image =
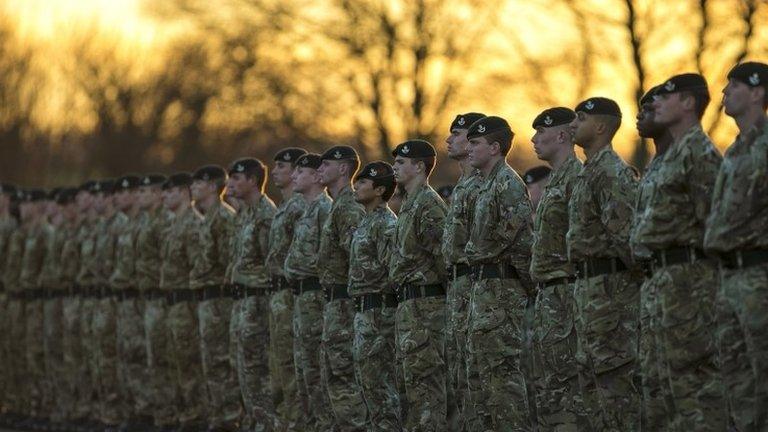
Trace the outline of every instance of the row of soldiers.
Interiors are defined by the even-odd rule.
[[[711,97],[705,79],[697,74],[675,75],[639,100],[638,133],[654,142],[657,153],[642,178],[614,152],[611,142],[623,118],[616,102],[593,96],[574,108],[549,107],[534,119],[533,148],[553,169],[535,213],[523,180],[505,161],[515,135],[503,118],[475,113],[459,114],[450,126],[446,150],[462,170],[448,206],[428,183],[437,152],[423,140],[404,141],[393,150],[394,163],[375,161],[361,167],[355,149],[337,145],[318,155],[290,147],[275,154],[270,177],[282,196],[278,207],[264,193],[268,169],[255,158],[238,159],[227,169],[207,165],[190,174],[125,176],[115,181],[93,181],[48,193],[3,185],[0,195],[2,272],[0,374],[5,420],[23,420],[21,426],[92,430],[269,431],[762,431],[768,429],[768,320],[765,311],[768,298],[768,64],[749,62],[733,67],[724,91],[724,112],[736,120],[740,133],[723,158],[700,126]],[[20,224],[8,214],[14,203],[20,208]],[[584,163],[575,156],[574,144],[584,149]]]

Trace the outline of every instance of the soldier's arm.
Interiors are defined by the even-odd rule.
[[[445,269],[443,265],[444,261],[442,253],[442,242],[443,228],[446,215],[446,206],[441,200],[430,205],[426,205],[422,207],[421,214],[417,216],[417,232],[421,247],[432,255],[436,257],[436,262],[442,264],[438,266],[440,274],[444,273]]]
[[[498,234],[510,248],[510,260],[525,281],[530,280],[530,258],[533,235],[532,206],[526,189],[521,184],[518,188],[516,183],[507,182],[499,185],[498,198],[500,217],[499,230]]]
[[[714,190],[715,183],[717,178],[722,160],[721,156],[714,147],[708,147],[703,153],[688,161],[687,166],[690,192],[694,207],[694,214],[703,227],[710,212]]]
[[[343,212],[339,215],[339,219],[336,224],[336,229],[338,230],[339,246],[349,255],[353,232],[354,232],[363,216],[365,210],[360,206],[355,206],[350,206]]]
[[[628,264],[632,261],[629,246],[629,233],[633,218],[638,186],[637,177],[631,167],[623,167],[617,176],[608,175],[604,173],[597,177],[591,186],[600,209],[602,225],[612,240],[612,244],[619,248],[620,257]]]

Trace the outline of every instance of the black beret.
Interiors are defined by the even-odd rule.
[[[612,116],[620,118],[623,116],[617,103],[611,99],[602,97],[594,97],[585,100],[578,104],[574,110],[576,112],[582,112],[593,115],[603,115]]]
[[[485,114],[473,112],[462,114],[457,115],[451,124],[449,131],[458,130],[468,129],[474,122],[482,118],[486,117]]]
[[[161,174],[147,174],[142,177],[141,182],[141,186],[156,186],[164,184],[167,179],[167,177]]]
[[[25,191],[21,189],[17,189],[15,193],[11,197],[11,201],[14,202],[22,202],[26,200],[26,193]]]
[[[354,180],[367,179],[373,180],[375,185],[384,184],[395,183],[394,172],[393,168],[389,163],[382,161],[374,161],[365,165],[356,176]]]
[[[114,192],[120,191],[131,190],[135,189],[139,187],[141,183],[141,177],[134,175],[127,175],[122,177],[117,180],[114,186]]]
[[[694,73],[687,73],[676,75],[670,78],[663,84],[658,86],[654,94],[655,95],[671,94],[683,91],[694,90],[708,90],[706,79],[702,75]]]
[[[109,179],[105,179],[94,183],[89,192],[96,193],[103,193],[108,195],[112,194],[115,190],[116,184],[115,180]]]
[[[204,181],[212,181],[226,179],[227,176],[225,170],[221,167],[217,165],[207,165],[197,169],[192,176],[193,181],[199,180]]]
[[[334,146],[324,152],[321,156],[321,160],[359,160],[358,153],[352,147],[346,146]]]
[[[230,176],[234,174],[245,174],[250,176],[257,175],[263,175],[265,168],[264,164],[260,160],[253,158],[242,158],[233,162],[228,169],[228,173]]]
[[[314,153],[306,153],[298,158],[296,162],[296,167],[307,168],[318,169],[322,162],[321,155]]]
[[[452,194],[455,186],[453,185],[444,185],[437,189],[438,194],[445,200],[451,197]]]
[[[514,136],[507,121],[500,117],[494,116],[489,116],[476,120],[470,127],[467,133],[467,138],[470,139],[481,137],[496,132],[506,130],[510,132]]]
[[[638,103],[640,107],[648,103],[652,103],[656,94],[656,92],[660,86],[660,84],[649,89],[640,99]]]
[[[526,185],[532,184],[542,180],[548,177],[551,172],[551,168],[541,165],[543,166],[537,166],[530,169],[525,172],[523,179]]]
[[[7,183],[0,183],[0,194],[7,194],[11,195],[15,194],[17,189],[14,185]]]
[[[570,123],[575,119],[576,115],[574,111],[565,107],[555,107],[544,110],[533,120],[532,127],[535,129],[542,127],[548,128],[568,124]]]
[[[88,180],[83,183],[78,187],[79,191],[81,191],[92,192],[92,189],[96,183],[96,181],[92,180]]]
[[[183,172],[181,173],[176,173],[171,175],[163,185],[163,189],[169,189],[175,187],[189,187],[192,183],[192,176],[188,173]]]
[[[768,87],[768,64],[757,62],[745,62],[739,64],[732,68],[728,74],[727,78],[739,81],[751,87],[757,87],[759,86]]]
[[[59,194],[64,189],[60,187],[56,187],[48,191],[46,199],[52,201],[56,201]]]
[[[31,189],[26,191],[25,192],[24,197],[24,201],[29,202],[37,202],[45,200],[49,197],[44,189]]]
[[[428,142],[424,140],[414,139],[403,142],[399,145],[391,152],[393,157],[401,156],[407,158],[419,158],[432,157],[436,156],[435,148]]]
[[[286,148],[276,153],[273,160],[276,161],[291,162],[289,163],[295,164],[298,159],[303,155],[307,153],[307,151],[301,148]]]
[[[62,205],[73,203],[78,192],[78,188],[63,188],[57,195],[56,200],[57,204]]]

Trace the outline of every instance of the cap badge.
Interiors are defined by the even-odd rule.
[[[478,126],[478,132],[481,133],[485,133],[486,129],[486,126],[482,124]]]
[[[371,168],[369,174],[370,172],[370,176],[375,177],[376,177],[378,173],[376,169],[375,168]]]
[[[122,186],[123,188],[127,188],[129,185],[129,181],[126,179],[125,178],[122,182]]]
[[[526,183],[532,183],[533,181],[533,176],[529,175],[525,178]]]
[[[591,110],[594,109],[594,102],[591,100],[590,100],[586,102],[585,107],[587,110]]]
[[[202,178],[205,182],[206,181],[210,180],[210,177],[208,173],[203,173]]]
[[[101,190],[101,186],[98,182],[97,184],[95,184],[94,189],[95,191],[99,191]]]
[[[460,117],[457,123],[461,126],[465,125],[466,122],[464,117]]]
[[[307,165],[308,163],[308,158],[307,160],[306,158],[302,160],[301,163],[303,165]]]
[[[285,153],[283,157],[284,160],[286,161],[290,161],[291,159],[291,155],[289,153]]]
[[[410,150],[408,145],[404,145],[401,150],[401,153],[403,154],[407,154],[411,151]]]
[[[664,86],[664,88],[668,91],[674,91],[676,87],[674,82],[670,81],[667,81]]]
[[[333,155],[335,159],[341,159],[342,155],[341,152],[337,150],[334,154],[335,155]]]
[[[552,125],[553,121],[553,120],[550,116],[546,116],[544,120],[544,124],[548,126]]]
[[[236,167],[236,171],[241,173],[245,171],[245,169],[244,165],[240,164],[239,163]]]
[[[760,84],[760,80],[759,76],[757,72],[756,72],[751,75],[750,75],[748,79],[751,85],[756,86]]]
[[[146,185],[149,185],[151,181],[149,177],[145,177],[143,182],[145,186]]]

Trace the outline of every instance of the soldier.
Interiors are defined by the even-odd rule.
[[[228,172],[233,195],[244,204],[237,214],[237,231],[235,235],[232,278],[232,282],[236,287],[238,297],[232,308],[230,328],[234,330],[230,335],[231,342],[235,349],[235,364],[247,422],[249,429],[261,431],[272,430],[276,420],[269,384],[268,348],[269,344],[269,295],[271,280],[266,265],[269,232],[276,209],[271,199],[264,194],[268,170],[261,161],[251,158],[245,158],[234,162]]]
[[[720,360],[731,419],[737,431],[765,431],[768,427],[768,390],[765,385],[768,374],[768,327],[766,323],[766,309],[768,278],[768,176],[768,119],[765,112],[768,105],[768,64],[747,61],[736,66],[728,73],[728,83],[723,92],[725,113],[734,119],[739,129],[739,134],[726,153],[715,183],[711,212],[706,225],[705,246],[707,251],[718,256],[721,264],[721,280],[717,300],[718,337]]]
[[[13,378],[8,367],[13,363],[9,356],[10,344],[9,331],[12,325],[8,320],[7,309],[10,300],[8,287],[4,283],[6,272],[6,264],[8,260],[8,254],[9,242],[13,234],[18,228],[18,221],[11,215],[11,207],[16,195],[16,187],[7,183],[0,183],[0,288],[0,328],[4,329],[0,333],[0,364],[6,365],[0,372],[0,387],[6,389],[0,397],[0,406],[2,410],[1,423],[7,426],[12,426],[11,397],[12,392],[10,386]]]
[[[526,306],[531,290],[529,274],[531,234],[531,207],[524,184],[518,175],[505,161],[514,135],[506,121],[498,117],[486,117],[473,122],[467,133],[469,163],[478,170],[483,179],[476,202],[466,251],[468,263],[472,266],[474,282],[471,290],[468,321],[469,360],[480,374],[480,392],[485,400],[474,400],[480,430],[527,430],[531,427],[526,388],[526,381],[521,368],[521,362],[525,356],[523,326]]]
[[[550,181],[551,169],[546,166],[536,166],[526,171],[523,177],[525,183],[529,194],[533,210],[535,215],[544,190]]]
[[[448,280],[446,300],[446,358],[448,366],[447,396],[449,429],[455,431],[473,429],[474,418],[470,396],[468,379],[478,381],[477,369],[471,368],[469,377],[467,368],[473,366],[468,363],[467,340],[467,322],[469,298],[471,287],[471,277],[465,251],[468,240],[477,193],[482,182],[482,176],[467,162],[467,131],[473,122],[484,117],[484,114],[470,112],[457,115],[449,129],[449,135],[446,139],[448,157],[458,162],[461,173],[456,185],[452,188],[451,199],[446,201],[448,205],[442,243],[442,252],[448,272]]]
[[[333,201],[330,212],[322,228],[319,253],[322,258],[320,269],[320,281],[325,293],[326,303],[323,310],[323,323],[321,363],[337,429],[343,432],[364,430],[366,421],[366,408],[359,385],[356,381],[352,356],[354,306],[348,292],[349,251],[353,233],[364,213],[363,207],[354,200],[350,183],[360,166],[359,158],[355,150],[347,146],[334,146],[321,155],[322,162],[317,172],[322,185],[326,187]]]
[[[199,168],[194,174],[190,189],[196,208],[202,216],[193,248],[197,249],[190,275],[190,285],[192,289],[199,290],[202,298],[197,307],[197,316],[199,323],[203,370],[209,393],[209,431],[230,431],[236,429],[242,412],[241,398],[235,373],[230,362],[229,351],[229,320],[232,307],[232,293],[226,289],[226,273],[231,261],[230,243],[233,231],[235,214],[231,207],[222,202],[221,197],[228,176],[222,167],[210,165]]]
[[[203,432],[206,428],[207,389],[203,372],[200,348],[201,344],[196,311],[200,292],[190,287],[190,275],[196,252],[195,245],[199,219],[192,208],[189,188],[192,183],[192,177],[186,173],[175,173],[162,185],[164,209],[169,213],[161,249],[160,288],[162,292],[171,293],[171,302],[168,312],[168,324],[172,347],[169,352],[159,352],[158,356],[169,355],[171,359],[159,361],[173,364],[174,380],[170,385],[175,386],[177,394],[176,416],[180,432]]]
[[[320,353],[321,349],[324,296],[319,280],[319,252],[321,232],[330,211],[332,203],[322,184],[317,170],[322,162],[319,154],[309,153],[298,158],[292,177],[295,192],[302,195],[307,205],[306,210],[297,221],[294,230],[294,236],[287,254],[284,267],[285,276],[294,287],[294,319],[293,323],[295,339],[294,351],[297,377],[299,389],[307,403],[307,408],[305,416],[308,430],[316,432],[330,430],[332,426],[332,416],[327,392],[321,381]]]
[[[26,375],[24,369],[25,365],[24,342],[24,311],[23,292],[19,283],[22,256],[24,252],[26,226],[30,217],[24,212],[19,219],[19,223],[8,239],[4,261],[3,284],[7,293],[7,304],[5,310],[8,346],[5,352],[6,362],[7,392],[4,396],[4,401],[11,416],[11,423],[15,424],[20,422],[25,414],[24,395]],[[15,194],[10,197],[11,204],[19,205],[26,200],[26,193],[21,190],[16,190]]]
[[[533,336],[536,406],[538,427],[542,430],[559,430],[568,431],[587,430],[587,424],[580,399],[575,358],[577,343],[574,319],[573,283],[575,279],[573,268],[568,261],[565,237],[568,230],[568,208],[574,184],[582,166],[574,151],[570,128],[570,124],[576,115],[570,108],[556,107],[542,111],[534,120],[532,126],[536,131],[532,139],[534,150],[539,158],[549,163],[552,168],[545,177],[549,181],[541,192],[541,200],[535,213],[530,274],[537,287],[534,313]],[[531,169],[523,177],[527,185],[536,184],[544,170]]]
[[[301,194],[294,191],[291,177],[296,161],[307,151],[297,148],[287,148],[276,153],[271,173],[272,183],[281,191],[282,201],[275,213],[269,234],[269,246],[266,261],[272,280],[272,293],[269,306],[269,357],[270,379],[273,395],[273,402],[281,427],[293,431],[304,409],[298,393],[293,351],[294,344],[293,321],[294,298],[292,290],[285,276],[284,267],[285,259],[293,237],[295,224],[306,208],[306,202]]]
[[[569,211],[569,228],[566,239],[569,259],[575,267],[577,276],[574,292],[576,308],[575,319],[580,351],[577,355],[581,374],[582,396],[594,430],[635,431],[638,426],[637,406],[638,394],[633,380],[636,369],[637,329],[640,273],[633,268],[629,242],[629,232],[637,187],[636,171],[619,158],[612,148],[611,140],[621,124],[621,113],[617,104],[611,99],[596,97],[585,100],[576,107],[576,117],[571,124],[574,142],[585,150],[586,162],[573,188]]]
[[[353,351],[355,371],[367,408],[367,432],[384,431],[398,432],[402,430],[402,420],[400,410],[400,398],[396,379],[395,334],[395,315],[397,300],[388,275],[389,258],[396,217],[387,207],[387,201],[393,194],[397,184],[392,166],[379,160],[368,164],[356,175],[354,185],[354,200],[364,206],[366,212],[353,234],[350,246],[349,293],[355,304]]]
[[[428,182],[429,177],[435,165],[436,153],[432,144],[422,140],[409,140],[398,145],[392,153],[395,158],[394,170],[396,179],[403,187],[406,193],[394,234],[390,267],[390,280],[397,285],[399,302],[396,314],[396,337],[400,358],[398,362],[403,372],[406,403],[408,409],[403,427],[410,431],[443,431],[447,429],[447,376],[445,352],[445,321],[446,317],[445,264],[441,251],[441,239],[446,210],[445,204]]]

